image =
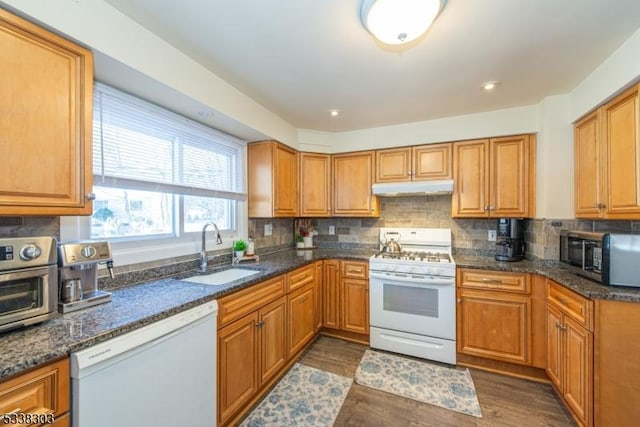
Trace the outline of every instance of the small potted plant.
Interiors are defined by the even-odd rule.
[[[309,248],[313,247],[313,228],[312,226],[304,227],[306,226],[301,226],[299,230],[299,232],[303,239],[303,247]]]
[[[303,236],[301,234],[297,234],[295,237],[296,245],[297,248],[303,248],[305,247],[304,240]]]
[[[248,245],[246,244],[248,243],[241,239],[240,240],[236,240],[233,245],[233,250],[234,248],[236,258],[242,258],[244,255],[245,250],[246,250]]]

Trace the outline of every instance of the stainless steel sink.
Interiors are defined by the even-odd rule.
[[[259,273],[261,271],[238,268],[232,268],[209,274],[194,275],[180,280],[185,281],[203,284],[218,286]]]

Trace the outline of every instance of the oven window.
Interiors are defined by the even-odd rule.
[[[39,277],[37,278],[25,279],[9,281],[0,284],[0,313],[4,315],[22,311],[40,308],[42,305],[41,295],[42,281]]]
[[[383,310],[426,317],[439,318],[438,295],[438,290],[436,289],[409,287],[406,286],[383,284]]]

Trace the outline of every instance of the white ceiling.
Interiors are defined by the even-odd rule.
[[[175,46],[254,99],[298,128],[336,132],[411,122],[538,103],[545,96],[568,93],[640,27],[640,0],[449,0],[445,9],[425,36],[404,49],[391,49],[376,43],[359,22],[360,0],[105,0],[110,4]],[[500,80],[499,90],[489,93],[480,90],[480,84],[490,80]],[[342,113],[336,120],[328,116],[329,109],[339,109]]]

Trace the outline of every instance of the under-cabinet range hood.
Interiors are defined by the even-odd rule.
[[[372,184],[372,193],[376,195],[385,196],[403,196],[433,194],[451,194],[453,191],[453,180],[433,180],[429,181],[417,181],[407,182],[385,183]]]

